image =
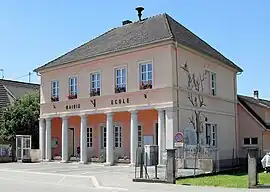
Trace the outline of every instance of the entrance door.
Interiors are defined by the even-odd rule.
[[[16,137],[16,154],[17,160],[22,160],[22,137]]]
[[[75,141],[75,135],[74,131],[75,132],[74,128],[69,128],[68,137],[68,151],[69,157],[74,156],[75,156],[75,150],[74,146],[75,142],[74,139]]]

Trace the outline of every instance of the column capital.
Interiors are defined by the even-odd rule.
[[[136,110],[130,110],[129,113],[130,111],[131,115],[135,115],[139,112]]]
[[[52,120],[52,117],[46,117],[45,120],[48,121]]]
[[[68,116],[60,116],[62,120],[68,120]]]
[[[155,109],[159,112],[164,112],[166,110],[163,108],[157,108]]]
[[[43,117],[39,117],[38,120],[41,121],[45,120],[45,118]]]
[[[113,116],[113,112],[106,112],[105,115],[106,113],[107,117],[112,117]]]
[[[83,119],[86,119],[88,116],[88,114],[82,114],[79,116]]]

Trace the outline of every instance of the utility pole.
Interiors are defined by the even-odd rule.
[[[0,70],[2,74],[2,79],[4,79],[4,69],[0,69]]]

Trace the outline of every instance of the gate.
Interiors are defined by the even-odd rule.
[[[16,135],[16,154],[17,160],[21,160],[30,159],[31,143],[31,135]]]

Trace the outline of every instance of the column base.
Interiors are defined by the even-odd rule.
[[[80,161],[79,164],[88,164],[88,162],[86,161]]]
[[[160,168],[166,168],[166,165],[162,164],[158,164],[157,167]]]
[[[60,163],[68,163],[68,160],[61,160]]]
[[[103,166],[113,166],[114,164],[115,163],[107,162],[103,164],[105,165]]]
[[[53,160],[49,159],[45,159],[45,160],[42,161],[44,162],[51,162]]]
[[[129,165],[129,167],[135,167],[136,164],[135,163],[131,163],[127,165]]]

